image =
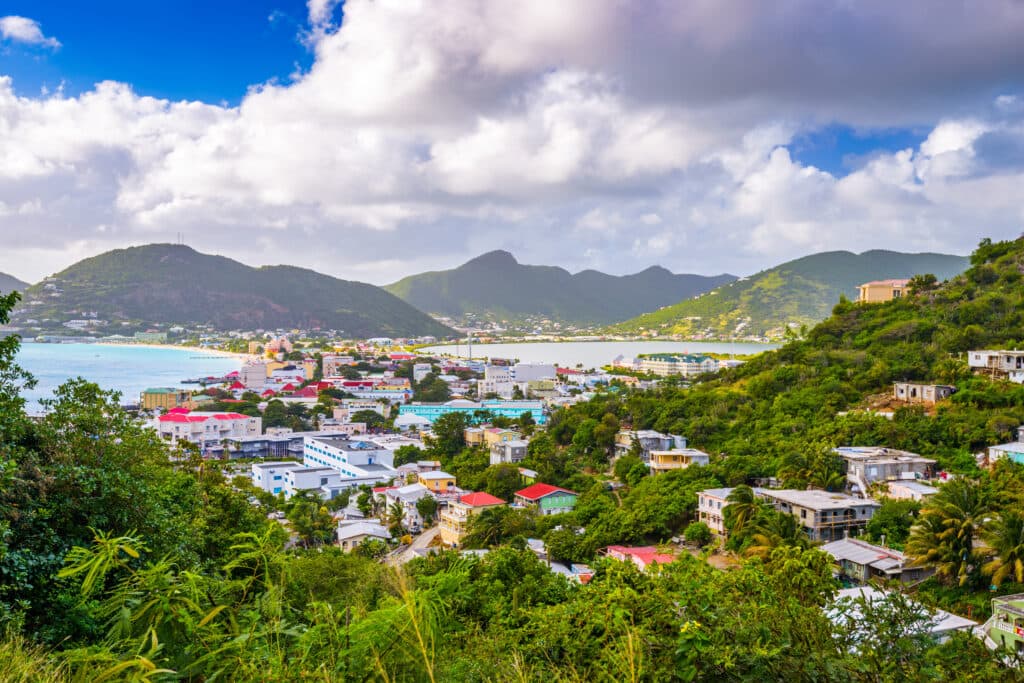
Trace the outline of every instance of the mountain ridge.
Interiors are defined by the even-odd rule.
[[[335,278],[309,269],[284,265],[254,268],[223,256],[204,254],[184,245],[154,244],[109,251],[78,262],[25,291],[25,304],[18,315],[24,319],[30,309],[32,319],[50,318],[60,323],[95,313],[97,318],[139,329],[148,325],[210,325],[218,329],[246,329],[311,328],[334,329],[354,337],[387,336],[448,336],[454,332],[418,310],[374,285]]]
[[[702,295],[684,300],[611,326],[609,330],[616,333],[694,336],[782,336],[787,325],[811,325],[827,318],[833,305],[843,296],[853,299],[857,296],[857,284],[885,278],[909,278],[917,274],[931,273],[944,280],[963,272],[970,265],[967,257],[929,252],[911,253],[874,249],[857,254],[849,251],[828,251],[801,257],[726,284]]]
[[[489,314],[508,318],[543,317],[575,324],[609,324],[707,290],[735,279],[732,275],[707,276],[690,274],[674,274],[660,266],[652,266],[640,272],[621,276],[611,275],[592,269],[571,273],[563,267],[521,264],[508,250],[493,250],[472,258],[454,269],[431,271],[408,276],[383,288],[422,310],[452,318]]]
[[[15,277],[5,273],[0,272],[0,294],[5,294],[14,291],[22,291],[27,288],[29,284]]]

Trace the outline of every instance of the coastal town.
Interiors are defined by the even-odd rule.
[[[616,357],[603,369],[588,370],[497,358],[470,358],[424,353],[415,349],[436,339],[372,339],[334,344],[302,337],[301,330],[239,333],[245,345],[244,365],[222,377],[187,378],[181,387],[152,387],[142,392],[136,404],[127,405],[183,460],[195,457],[221,464],[255,505],[268,510],[298,545],[328,545],[398,565],[448,549],[478,555],[488,551],[484,526],[511,513],[527,519],[570,519],[582,492],[564,486],[564,474],[552,481],[535,467],[551,454],[551,438],[544,433],[552,415],[608,394],[656,390],[660,384],[685,385],[741,366],[743,362],[690,354],[647,354],[633,358]],[[775,476],[745,485],[696,489],[688,524],[654,546],[609,542],[583,562],[561,548],[547,546],[564,528],[556,525],[543,537],[524,536],[524,544],[553,572],[582,585],[592,580],[596,558],[626,562],[645,572],[693,553],[726,570],[741,561],[744,553],[730,539],[742,534],[742,522],[729,512],[732,506],[768,510],[793,520],[793,532],[827,554],[843,587],[838,596],[882,601],[890,590],[917,585],[935,574],[935,566],[907,553],[901,541],[869,532],[881,509],[906,503],[919,508],[960,475],[943,470],[934,459],[889,446],[841,445],[831,451],[845,475],[825,485],[786,489]],[[686,436],[616,424],[586,476],[611,492],[649,478],[684,476],[728,457],[703,451]],[[1024,596],[993,597],[990,616],[984,623],[939,609],[929,617],[928,630],[940,643],[958,630],[980,638],[991,650],[1018,653],[1024,646]],[[896,381],[866,412],[889,419],[902,407],[934,411],[956,393],[956,385]],[[962,358],[970,372],[998,381],[1024,383],[1024,350],[970,350]],[[994,444],[975,455],[978,469],[1008,462],[1024,465],[1024,428],[1009,443]],[[907,279],[864,283],[858,304],[875,306],[904,296]],[[294,516],[309,501],[330,524],[313,533]],[[162,343],[164,336],[136,336],[135,342]]]

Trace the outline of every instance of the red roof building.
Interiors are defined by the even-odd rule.
[[[536,483],[515,493],[515,503],[527,507],[534,507],[543,515],[557,514],[571,511],[575,506],[578,494],[570,490],[544,483]]]
[[[239,381],[235,381],[231,386],[230,384],[229,390],[245,390],[246,386]]]
[[[630,561],[640,569],[645,570],[653,564],[668,564],[676,560],[674,555],[659,552],[654,546],[635,547],[619,546],[608,546],[605,550],[605,554],[609,557],[623,561]]]
[[[472,493],[464,494],[459,498],[459,502],[472,507],[483,507],[499,505],[503,505],[507,502],[485,492],[474,492]]]

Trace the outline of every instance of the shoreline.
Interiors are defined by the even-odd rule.
[[[136,343],[122,342],[84,341],[82,342],[70,342],[92,346],[100,346],[118,348],[148,348],[194,352],[198,354],[235,358],[243,364],[253,360],[259,360],[261,356],[251,354],[234,352],[211,348],[168,344]],[[34,342],[27,342],[33,344],[45,344],[45,342]]]

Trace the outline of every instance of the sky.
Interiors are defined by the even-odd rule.
[[[4,0],[0,19],[0,270],[32,282],[88,256],[128,245],[178,241],[254,265],[288,263],[340,277],[384,285],[414,272],[450,268],[491,249],[507,249],[522,262],[625,274],[657,264],[678,272],[747,274],[815,251],[883,249],[967,253],[983,238],[1017,238],[1024,228],[1024,3],[1019,0],[790,0],[778,4],[751,0],[311,0],[61,2]]]

